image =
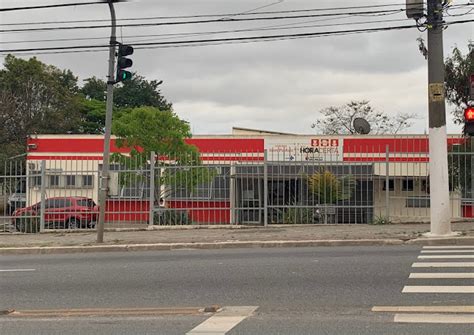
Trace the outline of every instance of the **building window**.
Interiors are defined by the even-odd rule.
[[[430,206],[430,198],[428,197],[407,197],[406,202],[406,207],[409,208],[429,208]]]
[[[60,185],[60,176],[58,175],[50,175],[49,178],[49,186],[52,187],[59,187]]]
[[[389,179],[388,182],[388,190],[390,191],[394,191],[395,189],[395,180],[393,179]],[[386,185],[386,180],[384,180],[383,183],[383,190],[385,191],[387,190]]]
[[[92,188],[93,186],[93,175],[83,175],[82,178],[82,187],[85,188]]]
[[[76,176],[72,175],[68,175],[64,177],[66,177],[66,186],[71,187],[76,187]]]
[[[403,180],[402,181],[402,191],[413,191],[414,189],[414,180],[412,179],[405,179]]]
[[[32,175],[30,178],[30,183],[29,187],[40,187],[41,185],[41,180],[42,180],[41,176],[41,172],[39,171],[32,171],[31,174]]]

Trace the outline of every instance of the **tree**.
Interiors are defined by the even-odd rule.
[[[16,155],[24,153],[26,148],[26,137],[31,134],[38,133],[64,133],[75,131],[80,121],[79,114],[79,105],[75,94],[77,90],[77,78],[68,70],[61,70],[53,66],[47,65],[34,58],[23,60],[8,54],[4,62],[4,69],[0,70],[0,103],[2,107],[0,111],[0,121],[2,125],[2,133],[0,145],[0,152],[6,152],[10,155]]]
[[[171,110],[160,110],[154,107],[140,107],[131,110],[130,112],[124,113],[113,122],[112,133],[117,136],[116,142],[118,147],[125,147],[130,149],[130,155],[114,154],[113,160],[119,163],[131,172],[123,175],[120,181],[123,185],[138,182],[145,183],[150,179],[145,171],[149,171],[151,153],[155,152],[161,158],[166,158],[166,164],[162,159],[157,162],[162,168],[162,173],[157,173],[155,184],[169,186],[164,190],[155,188],[155,199],[160,199],[180,189],[188,193],[201,184],[208,184],[215,176],[215,168],[207,168],[202,166],[197,147],[186,144],[185,139],[191,137],[191,131],[188,123],[182,120]]]
[[[451,55],[445,60],[445,78],[446,98],[450,104],[455,106],[453,113],[455,123],[460,124],[464,122],[463,113],[464,109],[467,105],[469,100],[469,76],[474,73],[474,46],[471,42],[469,45],[469,50],[464,56],[462,53],[457,47],[454,48]]]
[[[93,76],[93,77],[83,80],[86,82],[83,86],[80,90],[80,91],[86,98],[87,99],[101,101],[106,101],[106,82]]]
[[[80,111],[81,123],[79,129],[77,129],[77,133],[88,134],[103,134],[105,125],[105,115],[106,105],[105,101],[101,101],[94,99],[81,99],[80,104]]]
[[[143,156],[145,160],[149,158],[152,151],[159,153],[190,153],[195,152],[195,147],[188,145],[184,140],[191,137],[191,131],[188,123],[182,120],[171,110],[160,110],[154,107],[140,107],[133,109],[129,112],[122,115],[113,121],[112,133],[118,137],[117,142],[118,146],[131,148],[131,157]]]
[[[350,199],[355,188],[355,181],[352,175],[347,175],[340,178],[336,177],[332,172],[326,170],[315,173],[308,177],[308,183],[309,189],[316,197],[319,204],[335,204],[341,200],[346,200]]]
[[[114,86],[114,105],[119,108],[132,108],[144,106],[150,106],[159,108],[161,110],[168,110],[172,108],[172,104],[167,101],[162,95],[158,87],[161,83],[156,80],[147,81],[144,77],[134,73],[131,80],[124,81],[118,86]],[[106,82],[94,76],[85,80],[85,83],[79,91],[88,99],[94,99],[100,101],[106,101]]]
[[[120,114],[126,113],[136,107],[148,106],[155,107],[161,110],[170,110],[172,106],[161,94],[158,88],[159,82],[155,80],[147,81],[144,77],[140,76],[135,73],[131,80],[123,82],[118,86],[114,87],[114,118],[119,117]],[[85,80],[85,83],[79,91],[84,96],[86,101],[81,103],[81,115],[83,123],[78,131],[81,133],[91,133],[95,134],[104,132],[105,118],[106,82],[96,77],[92,77]]]
[[[348,134],[356,134],[353,124],[354,118],[364,118],[370,123],[372,134],[395,134],[411,126],[410,120],[415,118],[415,114],[404,113],[400,113],[391,118],[383,112],[378,112],[371,107],[368,101],[363,100],[361,101],[352,101],[342,106],[333,106],[327,107],[319,111],[322,116],[310,127],[315,128],[325,135]]]
[[[161,110],[169,110],[172,108],[172,104],[167,101],[161,94],[158,87],[161,83],[155,80],[148,81],[143,77],[134,73],[131,80],[124,81],[123,83],[114,90],[114,105],[118,107],[127,107],[131,108],[143,106],[149,106],[156,107]]]

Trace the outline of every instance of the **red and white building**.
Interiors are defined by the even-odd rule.
[[[271,181],[266,190],[268,199],[281,197],[280,191],[290,198],[295,189],[289,184],[298,178],[297,174],[290,176],[286,173],[277,176],[275,168],[285,166],[295,167],[307,165],[332,168],[341,167],[340,172],[357,170],[359,200],[348,207],[365,209],[356,215],[365,217],[357,222],[370,220],[377,216],[390,216],[391,221],[426,221],[429,217],[429,168],[428,139],[427,135],[351,136],[298,135],[239,128],[234,128],[231,135],[198,135],[186,141],[198,148],[203,164],[229,166],[230,178],[221,180],[226,190],[216,197],[217,192],[210,190],[205,196],[182,198],[165,198],[166,206],[190,211],[191,220],[197,223],[261,223],[264,190],[263,181],[253,181],[250,186],[239,185],[239,178],[234,169],[238,165],[270,166],[267,179]],[[98,200],[98,177],[102,161],[103,137],[99,135],[33,135],[28,140],[28,170],[31,175],[37,175],[42,161],[46,163],[47,197],[72,195],[89,197]],[[112,200],[107,203],[109,220],[147,222],[150,202],[145,194],[133,194],[133,199],[124,195],[113,169],[109,190]],[[472,204],[464,199],[460,190],[451,190],[452,218],[473,217]],[[39,186],[35,178],[28,178],[27,204],[30,205],[40,200]],[[447,146],[462,145],[464,139],[459,136],[449,136]],[[112,137],[110,151],[126,154],[128,150],[116,146]],[[246,215],[235,214],[238,208],[248,208]],[[247,215],[251,208],[257,208],[252,215]],[[261,177],[251,177],[256,180]]]

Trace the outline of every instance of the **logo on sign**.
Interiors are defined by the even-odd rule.
[[[311,139],[311,146],[314,147],[338,147],[339,145],[339,139]]]

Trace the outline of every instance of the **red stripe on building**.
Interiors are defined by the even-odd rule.
[[[254,156],[202,156],[201,159],[203,161],[220,161],[218,162],[227,161],[264,161],[264,157]]]
[[[370,157],[364,156],[366,157],[345,157],[344,156],[343,161],[352,162],[385,162],[387,158],[383,157]],[[426,157],[389,157],[389,162],[428,162],[430,158]]]
[[[103,153],[104,140],[101,138],[67,138],[66,136],[63,138],[30,138],[27,142],[29,145],[29,152],[48,153]],[[224,153],[228,152],[235,153],[264,153],[264,139],[218,139],[212,138],[210,139],[187,139],[186,142],[197,147],[201,153]],[[118,148],[115,143],[115,139],[111,139],[111,152],[127,153],[131,151],[127,148]]]
[[[387,147],[390,153],[429,153],[429,141],[427,137],[425,138],[344,138],[343,151],[345,153],[386,153]],[[465,139],[461,138],[448,138],[446,143],[450,146],[454,144],[461,144],[465,142]]]
[[[28,152],[51,153],[103,153],[104,138],[90,139],[92,138],[68,138],[66,136],[63,138],[52,138],[48,139],[42,138],[30,138],[27,142],[29,146]],[[111,152],[127,153],[131,151],[127,148],[118,148],[115,143],[115,139],[111,139]]]
[[[51,156],[45,155],[34,156],[32,155],[28,155],[26,160],[79,160],[77,161],[86,160],[100,160],[100,161],[104,158],[101,156],[61,156],[49,155]]]
[[[227,153],[225,152],[234,153],[264,153],[264,139],[232,139],[224,138],[222,139],[187,139],[186,142],[197,147],[201,153]]]

